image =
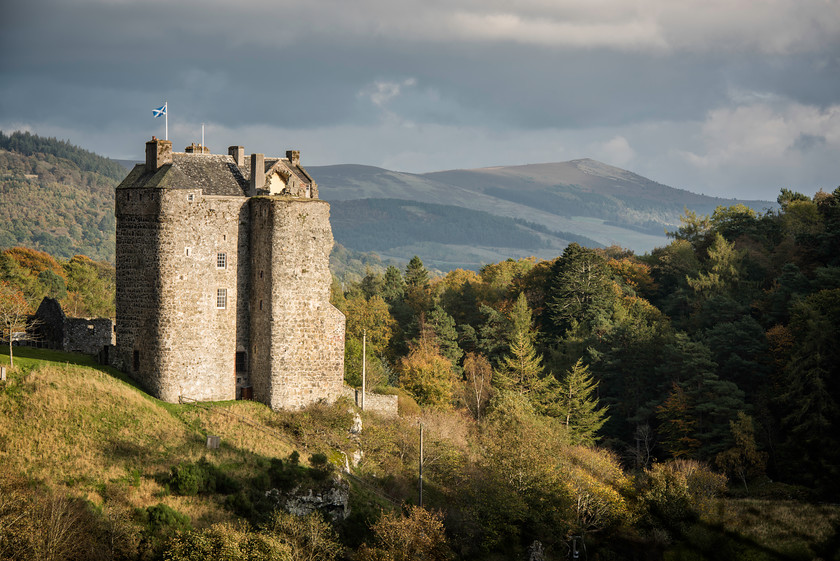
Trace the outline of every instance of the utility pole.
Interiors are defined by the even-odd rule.
[[[364,412],[365,408],[365,403],[366,381],[366,328],[363,331],[363,351],[362,378],[362,385],[361,408]]]
[[[423,503],[423,431],[424,427],[422,422],[420,422],[420,444],[419,467],[419,505],[422,509]]]

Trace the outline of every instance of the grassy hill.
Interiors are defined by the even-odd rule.
[[[205,529],[204,540],[216,535],[252,541],[261,535],[250,529],[273,511],[269,489],[291,482],[305,489],[333,485],[328,466],[363,448],[364,459],[349,477],[351,516],[335,525],[337,539],[351,551],[372,538],[369,529],[381,509],[412,498],[417,451],[416,420],[381,421],[366,414],[361,438],[351,438],[352,417],[345,402],[337,407],[315,406],[298,413],[273,412],[255,401],[176,405],[164,403],[147,395],[116,370],[97,365],[84,355],[19,348],[9,378],[0,388],[0,558],[8,558],[20,547],[29,547],[20,559],[156,559],[178,531]],[[628,552],[646,551],[646,558],[737,559],[748,558],[766,560],[826,558],[837,544],[840,507],[785,500],[740,499],[721,502],[696,523],[663,542],[655,534],[642,538],[650,516],[640,502],[626,520],[637,527],[590,536],[589,545],[619,560]],[[433,507],[449,510],[455,517],[446,521],[453,528],[466,528],[459,505],[464,489],[447,489],[447,478],[484,481],[488,474],[468,467],[468,442],[476,437],[459,416],[429,411],[423,417],[427,432],[427,499]],[[540,444],[574,460],[584,472],[571,471],[564,476],[602,486],[629,480],[604,463],[609,458],[583,448],[557,448],[557,442],[544,441]],[[487,497],[470,499],[466,506],[493,499],[494,488],[482,482],[478,486]],[[302,527],[293,521],[279,536],[288,543]],[[221,436],[219,449],[206,448],[207,435]],[[185,490],[192,477],[203,478],[191,493]],[[562,558],[562,544],[549,559]],[[294,451],[300,451],[301,464],[293,463]],[[8,364],[8,357],[0,354],[0,364]],[[457,529],[449,539],[458,544]],[[456,465],[467,473],[450,472]],[[526,431],[521,437],[539,437]]]

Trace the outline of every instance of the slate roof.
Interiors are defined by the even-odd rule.
[[[147,173],[144,164],[137,164],[118,188],[161,188],[184,189],[202,189],[205,195],[236,196],[247,196],[248,183],[231,156],[214,154],[192,154],[176,152],[172,154],[173,162],[162,166],[154,173]]]
[[[144,164],[138,164],[117,188],[159,188],[182,189],[202,189],[205,195],[236,196],[247,196],[250,177],[250,159],[246,157],[242,169],[237,166],[232,156],[216,154],[184,153],[174,152],[172,164],[163,164],[156,172],[148,173]],[[264,158],[265,174],[277,164],[292,173],[301,183],[315,185],[314,181],[302,167],[293,165],[287,158]]]

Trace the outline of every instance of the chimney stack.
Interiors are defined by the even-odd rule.
[[[228,150],[228,154],[233,158],[237,166],[241,169],[244,165],[244,146],[230,146]]]
[[[155,172],[163,165],[172,163],[172,142],[167,140],[160,140],[153,136],[151,140],[146,143],[146,170],[149,174]]]
[[[185,150],[186,153],[196,154],[198,153],[205,154],[209,154],[210,152],[209,148],[201,144],[197,144],[193,142],[191,145],[186,147]]]
[[[249,195],[254,197],[257,193],[257,189],[264,189],[265,179],[265,175],[264,154],[260,153],[251,154],[250,194]]]
[[[286,150],[286,156],[290,163],[295,166],[299,166],[300,162],[300,150]]]

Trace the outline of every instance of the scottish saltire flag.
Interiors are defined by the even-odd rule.
[[[160,107],[153,110],[153,115],[155,118],[166,115],[167,113],[167,104],[165,103],[164,105]]]

